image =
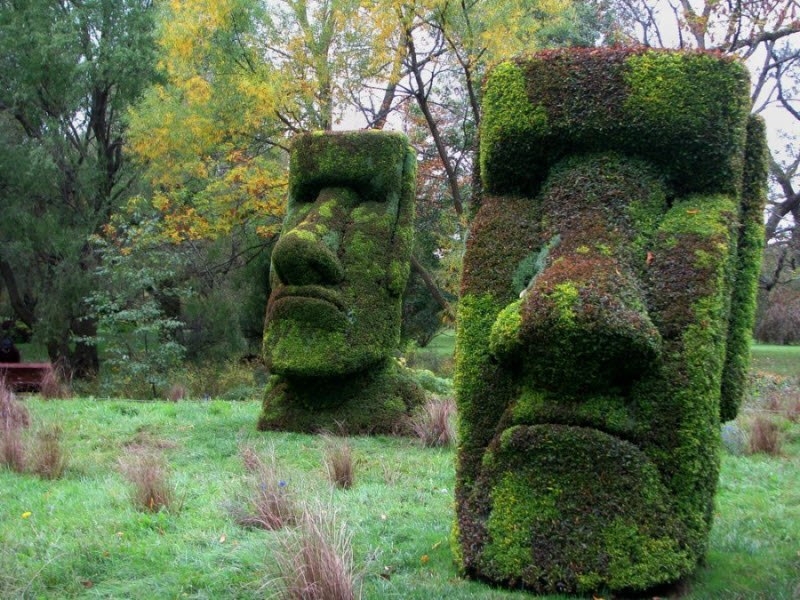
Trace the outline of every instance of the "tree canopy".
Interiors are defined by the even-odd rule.
[[[97,257],[87,239],[100,231],[131,190],[136,177],[123,153],[123,118],[126,110],[154,77],[153,17],[150,0],[94,0],[85,2],[34,0],[26,2],[0,1],[0,195],[4,212],[0,224],[0,274],[15,316],[46,345],[51,358],[82,375],[97,370],[98,364],[93,338],[97,324],[88,314],[84,299],[98,283],[95,277]]]

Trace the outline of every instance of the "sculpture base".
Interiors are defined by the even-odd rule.
[[[271,378],[266,390],[258,425],[259,430],[274,430],[313,433],[324,431],[347,435],[360,434],[402,434],[407,432],[410,413],[425,402],[425,392],[410,375],[407,371],[390,359],[363,372],[336,377],[289,378],[277,375]]]

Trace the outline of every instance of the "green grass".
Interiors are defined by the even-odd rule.
[[[752,365],[753,369],[791,377],[800,377],[800,346],[785,346],[757,344],[752,345]]]
[[[242,489],[246,476],[238,452],[242,442],[266,452],[272,447],[289,485],[302,500],[320,501],[335,508],[353,535],[356,562],[363,573],[363,598],[433,599],[438,598],[524,598],[525,594],[497,590],[457,577],[449,542],[452,517],[454,450],[424,449],[411,440],[385,437],[350,439],[357,462],[356,483],[351,490],[332,490],[323,465],[325,442],[321,437],[281,433],[259,434],[253,430],[259,406],[253,402],[140,403],[109,400],[42,401],[32,397],[26,401],[37,422],[61,423],[71,459],[65,478],[54,482],[0,470],[0,598],[259,598],[269,594],[262,586],[269,576],[269,555],[282,531],[243,530],[234,523],[225,507]],[[707,562],[681,596],[694,599],[795,598],[800,574],[800,448],[793,447],[792,455],[778,458],[725,456],[716,519]],[[143,513],[133,509],[127,484],[119,471],[118,460],[144,444],[161,449],[171,466],[180,507],[172,512]]]
[[[326,442],[322,437],[285,433],[257,433],[254,428],[259,406],[256,402],[152,402],[82,399],[49,402],[30,396],[25,401],[37,424],[60,424],[70,462],[64,478],[50,482],[0,468],[0,598],[261,598],[270,596],[271,556],[284,532],[240,528],[229,514],[228,505],[245,491],[247,476],[238,451],[245,443],[266,455],[274,452],[279,468],[299,500],[334,508],[353,536],[355,561],[363,576],[362,597],[432,600],[528,598],[524,593],[499,590],[458,577],[449,542],[453,513],[454,449],[426,449],[410,439],[383,437],[349,439],[356,461],[355,486],[348,490],[332,489],[324,465]],[[800,424],[782,419],[783,456],[724,456],[715,519],[707,560],[691,580],[661,598],[786,600],[800,598]],[[170,466],[178,504],[172,511],[149,514],[135,510],[129,485],[120,470],[119,461],[144,446],[163,454]],[[767,392],[788,402],[800,393],[798,380],[762,378],[741,418],[743,425],[756,411],[770,411]],[[781,373],[800,357],[798,348],[755,347],[756,369]],[[443,337],[435,352],[452,351],[452,339]]]
[[[445,329],[436,335],[424,349],[424,351],[442,356],[452,356],[455,344],[455,331],[451,329]]]

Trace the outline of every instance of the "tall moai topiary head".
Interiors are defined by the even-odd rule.
[[[396,428],[409,409],[422,400],[421,392],[391,358],[399,342],[401,299],[410,271],[410,256],[412,248],[416,161],[405,135],[381,132],[307,133],[294,139],[290,160],[289,193],[287,212],[280,237],[273,250],[270,276],[271,290],[265,323],[264,352],[272,376],[265,396],[259,428],[304,431],[335,428],[350,432],[388,432]]]
[[[749,360],[749,333],[753,323],[766,175],[763,123],[749,116],[748,77],[743,65],[717,55],[644,50],[593,50],[547,52],[498,65],[486,80],[480,156],[484,191],[470,231],[463,269],[456,356],[456,384],[460,423],[456,500],[455,551],[466,575],[545,593],[647,589],[674,582],[690,573],[705,553],[719,468],[720,422],[736,416]]]

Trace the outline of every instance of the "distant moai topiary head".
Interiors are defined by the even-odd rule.
[[[264,429],[312,430],[338,427],[352,432],[391,431],[410,406],[421,400],[421,394],[390,358],[399,341],[402,294],[409,275],[412,244],[416,163],[414,153],[403,134],[379,132],[306,133],[294,139],[290,160],[289,199],[281,235],[273,250],[270,276],[271,288],[265,326],[264,353],[273,377],[267,390],[259,426]]]
[[[605,590],[644,590],[679,580],[691,572],[706,550],[719,467],[720,422],[735,417],[745,381],[761,247],[766,175],[764,130],[760,120],[749,117],[748,75],[741,64],[714,54],[627,49],[550,51],[496,66],[485,86],[480,159],[484,191],[471,227],[463,268],[456,357],[456,387],[460,418],[455,549],[466,575],[545,593]]]

